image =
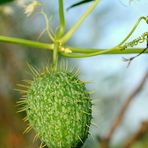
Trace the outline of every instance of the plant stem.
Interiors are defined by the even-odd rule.
[[[58,37],[60,37],[64,34],[65,28],[65,22],[64,11],[63,0],[59,0],[59,9],[60,23],[60,29],[58,33]]]
[[[147,23],[147,18],[145,17],[140,17],[130,32],[122,42],[115,47],[121,46],[124,42],[125,43],[126,42],[136,29],[141,21],[141,20],[145,20]]]
[[[86,11],[77,22],[66,34],[62,37],[60,41],[63,43],[67,42],[71,37],[73,34],[79,27],[87,17],[94,9],[100,1],[101,0],[95,0],[93,3]]]
[[[143,48],[128,48],[124,50],[122,50],[118,48],[119,49],[116,48],[112,49],[106,49],[108,50],[102,49],[88,49],[88,52],[87,53],[82,51],[85,49],[79,49],[79,53],[83,53],[81,54],[76,53],[78,54],[71,54],[61,53],[61,55],[62,55],[69,58],[83,58],[88,57],[95,56],[103,54],[133,54],[140,53],[145,49]],[[148,50],[146,50],[145,53],[148,53]],[[73,50],[72,48],[69,49]]]
[[[53,67],[56,72],[58,65],[58,43],[55,43],[53,53]]]
[[[33,41],[28,40],[24,39],[16,38],[12,37],[0,36],[0,42],[12,43],[13,44],[23,45],[31,47],[40,48],[42,49],[53,50],[54,45],[52,44],[44,43]]]
[[[86,48],[79,48],[75,47],[77,48],[72,47],[68,47],[72,52],[73,53],[92,53],[104,50],[105,49],[100,49]]]

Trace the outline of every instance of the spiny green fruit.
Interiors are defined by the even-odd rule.
[[[32,67],[31,69],[35,76],[33,81],[28,81],[30,84],[25,92],[27,97],[19,103],[24,104],[24,105],[21,111],[26,111],[27,115],[24,119],[29,121],[29,126],[25,132],[29,131],[32,127],[36,131],[37,135],[41,140],[44,144],[51,148],[78,148],[82,146],[88,135],[89,128],[91,121],[91,107],[92,105],[90,99],[89,92],[86,91],[85,83],[78,79],[77,73],[69,72],[64,70],[50,71],[48,69],[44,72],[40,74],[37,70]]]

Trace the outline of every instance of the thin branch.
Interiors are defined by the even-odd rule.
[[[71,53],[62,53],[61,51],[61,55],[62,55],[69,58],[83,58],[95,56],[103,54],[129,54],[142,53],[144,50],[144,53],[148,53],[148,50],[143,48],[128,48],[125,50],[121,50],[120,48],[116,49],[118,48],[112,49],[114,48],[110,49],[89,49],[73,48],[67,48],[71,51],[73,52]]]
[[[71,37],[76,30],[77,30],[87,17],[94,9],[100,1],[101,0],[95,0],[92,4],[80,18],[77,22],[66,34],[67,35],[64,35],[62,39],[60,41],[63,43],[67,42]]]
[[[24,39],[16,38],[12,37],[0,36],[0,42],[2,42],[14,44],[22,45],[32,47],[38,48],[42,49],[53,50],[53,44],[44,43],[33,41],[28,40]]]
[[[132,48],[134,47],[130,48],[122,49],[122,47],[120,48],[113,48],[116,50],[111,50],[104,53],[109,54],[125,54],[128,53],[126,54],[140,53],[145,49],[143,48]],[[74,53],[96,53],[100,51],[102,52],[103,51],[108,49],[103,48],[105,49],[101,49],[89,48],[81,48],[75,47],[77,48],[73,47],[65,47],[71,50],[73,54]],[[144,53],[148,53],[148,51],[144,51]],[[111,49],[113,49],[112,47]]]
[[[107,135],[100,140],[100,141],[102,148],[108,148],[109,146],[109,144],[115,132],[120,125],[128,108],[132,100],[140,93],[148,78],[148,70],[147,72],[138,86],[129,96],[126,100],[125,102],[121,108],[121,109],[113,122],[113,123]]]
[[[127,48],[126,50],[122,50],[118,48],[117,50],[117,48],[113,50],[114,49],[92,49],[76,48],[66,48],[73,52],[75,54],[67,53],[60,52],[63,56],[71,58],[82,58],[87,57],[94,56],[102,54],[126,54],[141,53],[143,50],[143,48]],[[14,44],[27,46],[37,48],[51,50],[53,50],[54,46],[54,44],[42,43],[43,42],[32,41],[24,39],[16,38],[12,37],[0,36],[0,42],[2,42]],[[148,50],[145,50],[144,53],[148,53]]]
[[[126,100],[122,107],[121,108],[120,112],[119,113],[115,119],[113,123],[112,127],[109,132],[107,136],[106,135],[106,139],[109,139],[109,141],[112,137],[115,131],[119,126],[122,120],[123,120],[124,114],[125,114],[127,109],[129,106],[131,102],[142,89],[145,83],[148,78],[148,72],[147,72],[140,84],[138,86],[131,94]]]
[[[65,22],[64,9],[63,0],[59,0],[59,9],[60,23],[60,29],[58,33],[59,37],[63,35],[65,30]]]
[[[128,139],[124,146],[124,148],[131,148],[131,146],[143,137],[147,134],[148,134],[148,121],[144,121],[144,123],[143,121],[140,127],[136,133],[132,136],[130,136],[132,137]]]

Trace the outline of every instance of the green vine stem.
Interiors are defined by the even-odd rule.
[[[146,17],[140,17],[130,32],[122,42],[115,47],[117,47],[123,45],[123,43],[125,43],[130,37],[136,29],[141,21],[141,20],[145,20],[145,21],[148,25],[148,16]]]
[[[74,26],[60,39],[60,42],[64,43],[63,44],[69,40],[73,34],[80,26],[87,17],[94,9],[100,1],[101,0],[95,0],[93,3],[86,11],[80,18]]]
[[[129,54],[134,53],[132,54],[137,53],[138,53],[138,51],[140,52],[141,51],[145,48],[126,48],[125,50],[120,49],[122,48],[107,49],[101,49],[87,48],[77,48],[69,47],[69,50],[73,51],[71,52],[73,53],[80,54],[78,53],[83,54],[87,53],[85,54],[92,53],[97,53],[101,52],[102,54],[116,54],[117,51],[117,54],[123,54],[121,53],[126,54],[126,51],[128,55]],[[136,49],[140,49],[138,50]],[[102,52],[103,50],[103,53]]]
[[[58,53],[59,55],[58,50],[59,50],[58,47],[59,47],[58,43],[55,43],[54,49],[53,52],[53,68],[56,72],[58,65]]]
[[[68,48],[74,51],[77,51],[78,49],[79,53],[81,52],[81,54],[70,54],[64,53],[60,53],[61,55],[69,58],[83,58],[95,56],[103,54],[134,54],[143,52],[144,48],[128,48],[125,50],[121,50],[120,48],[116,49],[118,48],[110,49],[105,50],[107,49],[90,49],[74,48]],[[143,53],[148,53],[148,50],[147,50]],[[86,52],[83,51],[87,51],[87,55]],[[92,52],[93,51],[95,52]]]
[[[63,0],[59,0],[59,9],[60,23],[60,28],[58,33],[58,37],[60,37],[64,34],[65,28],[65,22],[64,9]]]
[[[49,50],[53,50],[54,46],[54,44],[43,43],[34,41],[32,41],[24,39],[16,38],[12,37],[0,36],[0,42],[10,43],[14,44],[23,45],[36,48],[45,49]]]
[[[76,58],[85,57],[94,56],[102,54],[131,54],[138,53],[142,52],[143,48],[128,48],[125,50],[121,50],[121,48],[107,49],[95,49],[87,48],[89,49],[79,48],[75,48],[69,47],[67,48],[73,52],[71,53],[80,53],[79,55],[77,54],[69,54],[61,52],[59,53],[62,55],[66,57],[72,58]],[[58,49],[56,48],[55,48],[54,44],[43,43],[39,42],[32,41],[18,38],[14,38],[10,37],[0,36],[0,42],[12,43],[13,44],[23,45],[36,48],[49,50]],[[146,50],[145,53],[148,53],[148,50]]]
[[[46,29],[50,38],[51,39],[53,43],[52,44],[44,43],[17,38],[2,36],[0,36],[0,42],[12,43],[15,44],[28,46],[38,48],[50,50],[54,51],[53,52],[53,63],[55,70],[57,67],[58,59],[58,55],[59,53],[64,56],[66,57],[73,58],[81,58],[95,56],[103,54],[125,54],[142,53],[144,49],[145,48],[130,48],[131,45],[133,45],[132,47],[136,44],[144,42],[145,40],[148,42],[145,38],[145,35],[147,38],[147,32],[146,32],[139,38],[131,42],[124,44],[134,32],[141,21],[141,20],[145,20],[148,25],[148,16],[146,17],[140,17],[130,32],[127,36],[121,43],[114,47],[109,49],[85,49],[79,48],[65,47],[63,46],[65,42],[67,42],[73,34],[83,22],[85,19],[93,10],[100,1],[101,0],[95,0],[92,4],[81,17],[75,25],[63,36],[65,28],[64,8],[63,4],[63,0],[59,0],[59,6],[60,24],[60,28],[56,35],[57,36],[52,36],[51,31],[50,33],[51,30],[47,15],[46,15],[43,10],[42,13],[44,15],[46,23]],[[144,53],[148,53],[148,52],[147,48],[144,52]]]
[[[128,55],[129,48],[131,48],[132,46],[132,54],[133,53],[135,53],[135,48],[133,48],[135,46],[136,46],[141,43],[144,43],[145,41],[148,42],[148,37],[147,39],[148,33],[148,32],[146,32],[144,33],[136,39],[134,39],[134,40],[124,44],[125,45],[119,46],[117,46],[111,49],[104,50],[102,49],[91,49],[77,48],[67,47],[67,49],[73,53],[77,53],[78,55],[78,53],[82,54],[83,53],[91,55],[91,56],[97,54],[95,55],[101,54],[105,54],[106,52],[108,53],[112,53],[110,54],[117,52],[119,54],[120,52],[121,54],[124,49],[125,53],[127,52]],[[137,53],[137,48],[136,51]],[[66,55],[68,54],[63,54]],[[131,51],[130,52],[131,54]]]
[[[95,56],[102,54],[124,54],[139,53],[143,51],[139,48],[138,49],[134,48],[128,48],[128,45],[131,43],[136,42],[138,41],[136,40],[135,40],[129,43],[127,43],[124,45],[122,45],[126,42],[136,29],[141,21],[142,20],[144,19],[148,25],[148,16],[146,17],[140,17],[130,32],[127,36],[121,43],[114,47],[110,49],[104,50],[97,49],[99,50],[94,49],[90,49],[74,48],[67,48],[73,52],[71,53],[80,53],[80,54],[72,54],[66,53],[62,53],[60,54],[66,57],[73,58],[81,58]],[[145,32],[138,40],[140,44],[146,40],[148,42],[145,38],[146,35],[147,37],[147,32]],[[147,50],[144,52],[147,53]],[[81,54],[81,53],[85,53],[83,54]],[[135,43],[137,44],[139,44],[137,43]],[[126,49],[127,48],[129,49]]]

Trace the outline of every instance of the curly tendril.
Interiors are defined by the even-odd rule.
[[[145,42],[146,41],[147,43],[148,39],[148,32],[143,33],[139,38],[138,36],[138,38],[133,40],[133,41],[126,43],[124,43],[126,44],[122,46],[125,48],[132,47],[137,46],[137,45]]]

